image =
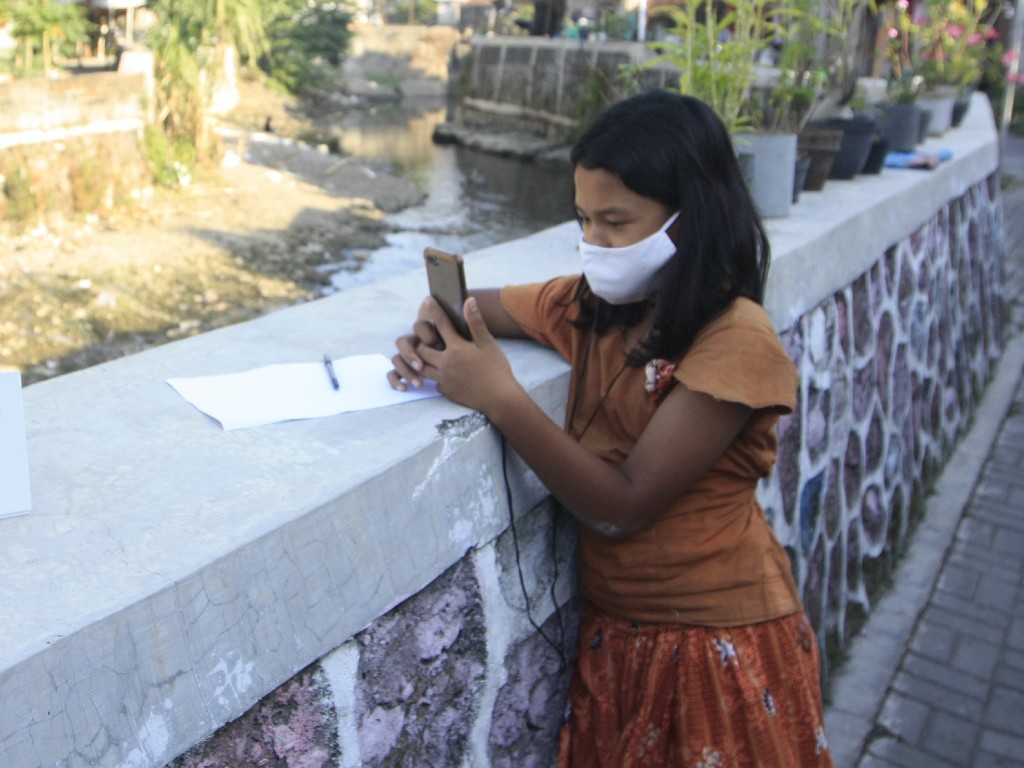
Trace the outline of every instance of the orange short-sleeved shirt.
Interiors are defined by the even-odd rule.
[[[588,599],[609,613],[631,619],[711,626],[736,626],[770,620],[802,610],[788,557],[768,524],[754,494],[759,480],[769,474],[777,453],[775,426],[778,417],[796,407],[797,373],[763,308],[751,300],[739,299],[701,331],[674,371],[674,382],[716,398],[746,405],[755,410],[745,428],[705,477],[693,485],[675,504],[642,531],[623,541],[610,540],[581,525],[579,563],[581,589]],[[530,336],[561,353],[573,366],[569,400],[578,391],[575,407],[569,404],[573,423],[567,427],[587,448],[614,465],[624,461],[658,406],[646,389],[645,368],[624,366],[626,353],[621,334],[613,330],[595,337],[586,356],[589,331],[570,324],[577,311],[573,298],[580,277],[569,276],[538,284],[505,287],[501,294],[504,306]],[[586,374],[580,382],[583,359],[587,357]]]

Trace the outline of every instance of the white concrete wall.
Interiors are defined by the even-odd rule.
[[[159,766],[238,715],[309,663],[324,656],[404,599],[418,592],[473,548],[484,547],[506,528],[497,437],[481,418],[440,398],[374,411],[226,432],[164,384],[165,378],[239,371],[266,364],[391,350],[393,339],[407,328],[426,289],[418,271],[26,388],[25,403],[34,510],[29,516],[0,520],[0,766],[73,765]],[[767,305],[780,331],[869,268],[885,250],[998,169],[997,139],[987,102],[978,96],[962,128],[925,145],[952,149],[955,158],[932,172],[901,170],[827,184],[822,193],[805,193],[789,217],[768,223],[775,255]],[[476,287],[539,279],[577,269],[576,224],[569,223],[467,256],[467,280]],[[561,412],[567,367],[552,354],[523,341],[504,345],[516,372],[549,414]],[[526,511],[546,495],[537,481],[520,482],[519,510]]]

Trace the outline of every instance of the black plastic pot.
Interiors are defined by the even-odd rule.
[[[793,192],[792,202],[798,202],[800,193],[804,188],[812,163],[812,159],[810,155],[805,155],[797,160],[795,166]]]
[[[858,114],[848,118],[832,118],[821,121],[816,121],[815,125],[841,130],[843,135],[839,150],[834,158],[829,179],[850,179],[862,172],[872,145],[877,123],[873,115],[867,114]]]
[[[799,154],[805,154],[811,158],[810,167],[803,187],[804,191],[821,191],[830,175],[835,156],[841,145],[843,133],[839,130],[831,129],[816,125],[808,125],[803,128],[798,136],[797,149]]]
[[[932,117],[932,113],[926,110],[920,110],[920,122],[918,138],[918,144],[923,143],[928,137]]]
[[[879,126],[879,133],[888,140],[891,151],[900,152],[912,152],[919,141],[922,110],[914,103],[900,103],[885,107]]]
[[[889,140],[883,136],[877,136],[874,140],[864,167],[862,173],[866,175],[875,175],[880,173],[884,165],[885,160],[889,150]]]
[[[968,110],[970,105],[969,98],[958,100],[954,105],[952,120],[952,124],[955,128],[960,125]]]

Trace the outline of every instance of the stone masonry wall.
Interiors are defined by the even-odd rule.
[[[575,642],[577,611],[573,557],[575,538],[571,523],[548,501],[522,517],[494,543],[472,552],[420,592],[259,702],[249,712],[170,764],[176,768],[209,768],[249,764],[280,768],[324,768],[328,766],[405,767],[477,765],[501,768],[548,765],[554,753]]]
[[[149,69],[131,69],[139,63],[139,55],[124,56],[125,72],[97,72],[52,79],[40,77],[0,82],[0,229],[17,231],[37,226],[56,227],[69,216],[109,208],[152,183],[142,139],[151,78]]]
[[[1004,344],[1002,210],[997,178],[991,177],[948,205],[909,238],[889,248],[869,271],[781,334],[802,375],[798,412],[779,423],[780,453],[776,471],[761,490],[762,503],[793,562],[808,613],[828,650],[826,666],[859,628],[890,576],[923,509],[924,498],[968,425]]]
[[[565,136],[583,119],[604,102],[593,98],[594,90],[604,92],[606,98],[615,92],[620,67],[636,64],[652,55],[643,44],[609,43],[585,45],[578,41],[512,37],[508,38],[473,38],[469,52],[457,63],[459,74],[455,79],[458,101],[456,121],[465,126],[498,126],[504,130],[516,130],[546,136]],[[652,69],[644,72],[641,81],[642,87],[660,87],[670,84],[671,73],[666,69]]]
[[[105,123],[125,119],[143,119],[146,77],[144,73],[128,74],[106,72],[72,76],[62,79],[50,79],[42,77],[0,82],[0,135],[34,131],[46,131],[73,126]]]

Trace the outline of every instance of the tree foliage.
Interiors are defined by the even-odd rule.
[[[207,157],[212,143],[207,134],[206,119],[216,86],[236,55],[241,63],[259,67],[286,89],[297,92],[318,82],[321,66],[338,65],[349,44],[351,14],[340,4],[315,0],[150,0],[149,7],[160,21],[149,32],[145,41],[154,52],[157,89],[157,120],[172,145],[178,145],[183,137],[191,137],[197,158]]]
[[[254,61],[267,50],[264,8],[260,0],[151,0],[149,7],[160,21],[146,34],[145,41],[154,52],[157,121],[172,143],[179,143],[184,136],[191,139],[199,159],[209,154],[211,145],[206,118],[212,102],[214,87],[236,54]]]
[[[63,51],[67,55],[72,54],[75,45],[88,39],[91,25],[88,21],[85,7],[74,3],[65,4],[52,0],[0,0],[0,18],[12,22],[12,35],[19,43],[18,66],[23,74],[29,74],[35,69],[34,56],[37,49],[41,53],[43,73],[49,75],[54,66],[54,54]]]
[[[343,5],[333,2],[284,2],[278,1],[275,15],[269,23],[270,48],[259,62],[260,68],[275,82],[288,92],[298,93],[323,83],[328,67],[337,67],[348,50],[352,35],[350,28],[352,13]]]

